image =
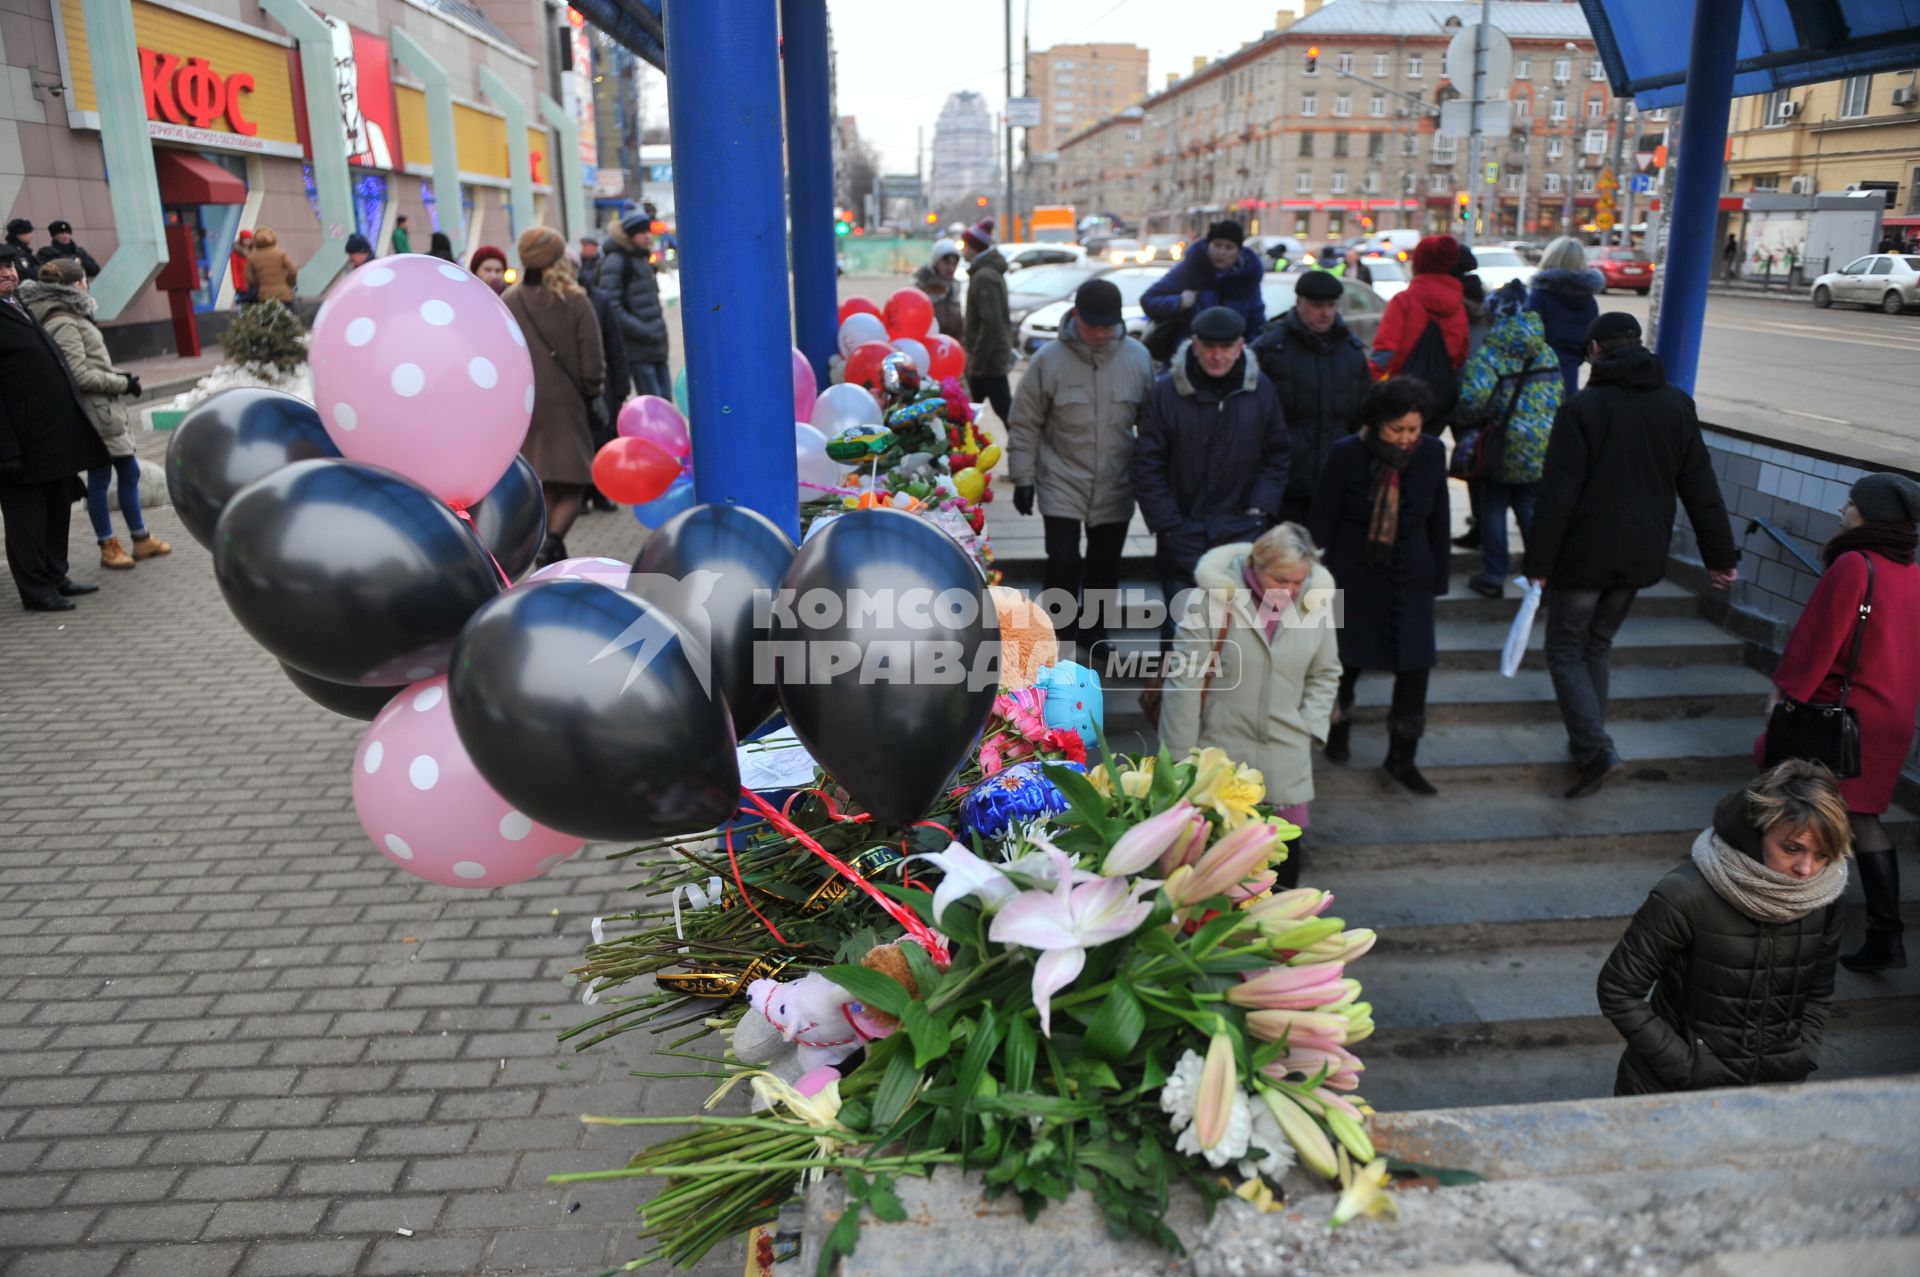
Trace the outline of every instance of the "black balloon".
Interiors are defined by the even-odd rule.
[[[705,651],[712,674],[711,689],[726,699],[736,733],[743,737],[766,721],[778,706],[774,680],[755,678],[756,644],[771,637],[768,608],[794,559],[795,546],[780,528],[760,513],[735,505],[703,505],[682,512],[653,531],[635,563],[629,589],[663,609],[681,625],[696,663]]]
[[[544,493],[538,476],[526,458],[517,455],[504,475],[485,496],[468,510],[478,537],[508,578],[518,581],[533,565],[547,532],[547,517]]]
[[[341,459],[296,462],[250,485],[229,502],[216,527],[213,549],[214,573],[229,607],[250,635],[279,660],[328,682],[369,685],[405,684],[445,671],[453,641],[469,617],[502,588],[499,575],[471,531],[432,494],[394,472]]]
[[[296,461],[340,457],[312,405],[292,395],[264,388],[242,388],[220,392],[189,411],[171,433],[165,466],[169,497],[187,530],[201,545],[211,548],[216,523],[224,507],[243,487]]]
[[[367,686],[333,683],[313,676],[282,663],[281,668],[293,685],[315,703],[336,714],[365,721],[372,721],[395,695],[404,690],[406,685]]]
[[[791,661],[780,668],[779,701],[797,735],[827,772],[877,818],[893,825],[924,816],[972,751],[990,715],[999,682],[998,618],[972,559],[951,537],[920,518],[897,511],[874,509],[845,513],[801,546],[784,583],[793,604],[774,611],[774,641],[804,644],[807,668],[801,672]]]
[[[739,802],[739,779],[734,737],[723,702],[703,691],[683,647],[683,635],[667,615],[634,595],[590,581],[531,582],[506,593],[479,610],[459,637],[449,675],[450,704],[457,732],[481,776],[517,809],[541,824],[587,839],[632,840],[708,831],[730,820]]]

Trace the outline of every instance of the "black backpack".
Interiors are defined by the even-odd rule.
[[[1434,400],[1434,409],[1426,423],[1426,433],[1438,434],[1450,420],[1459,400],[1460,389],[1458,375],[1452,361],[1439,323],[1431,318],[1399,370],[1398,375],[1417,378],[1426,384]]]

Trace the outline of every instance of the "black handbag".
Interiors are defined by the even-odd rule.
[[[1141,340],[1153,361],[1159,364],[1165,364],[1171,361],[1185,335],[1185,324],[1178,318],[1170,320],[1160,320],[1152,324]]]
[[[1864,627],[1872,608],[1874,573],[1871,555],[1866,555],[1867,587],[1859,607],[1846,671],[1837,704],[1804,703],[1784,696],[1770,714],[1765,736],[1764,761],[1769,768],[1786,759],[1804,759],[1823,762],[1838,779],[1853,779],[1861,774],[1861,741],[1857,711],[1848,706],[1852,679],[1859,654]]]

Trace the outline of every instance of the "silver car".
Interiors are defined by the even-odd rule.
[[[1851,302],[1867,307],[1877,307],[1886,314],[1897,315],[1908,306],[1920,306],[1920,255],[1902,254],[1874,254],[1859,258],[1840,270],[1817,276],[1811,290],[1811,300],[1816,307],[1825,309],[1836,302]]]

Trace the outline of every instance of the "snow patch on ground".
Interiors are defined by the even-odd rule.
[[[164,405],[164,409],[184,411],[225,390],[240,388],[264,388],[280,390],[312,403],[313,389],[310,368],[303,364],[286,375],[269,365],[223,363]]]

